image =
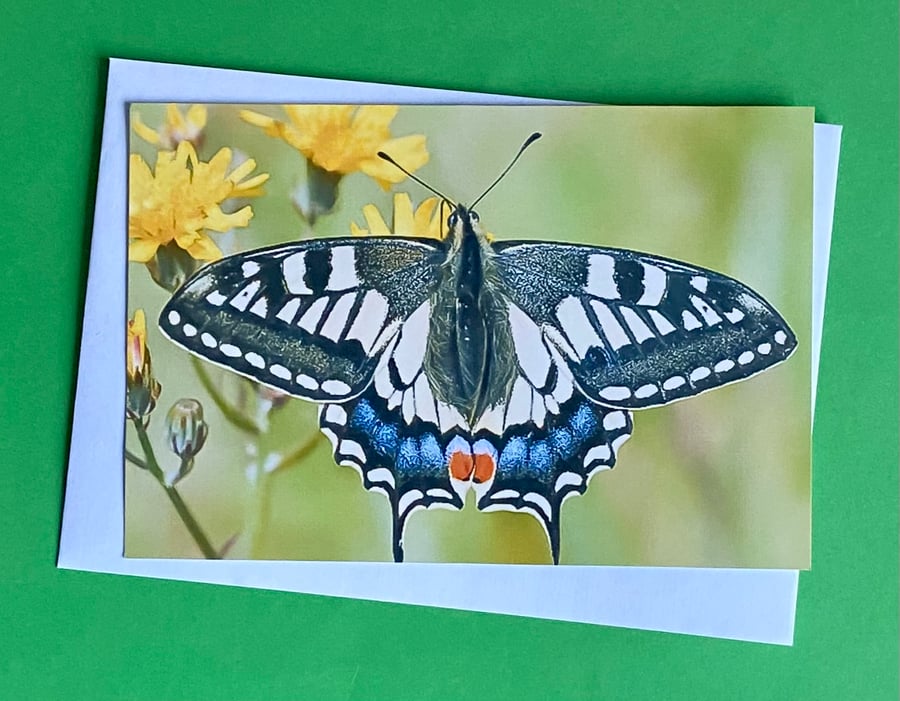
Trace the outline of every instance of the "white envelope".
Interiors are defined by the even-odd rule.
[[[126,298],[127,104],[131,102],[248,102],[522,104],[547,102],[513,97],[225,70],[113,59],[110,63],[100,165],[58,566],[63,568],[281,590],[498,613],[790,645],[792,641],[799,572],[794,570],[425,564],[128,559],[123,556],[124,523],[123,472],[124,323]],[[818,365],[841,127],[816,124],[814,189],[813,402]]]

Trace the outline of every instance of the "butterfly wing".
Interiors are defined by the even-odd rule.
[[[435,269],[445,255],[440,243],[425,240],[384,238],[317,239],[230,256],[203,268],[177,291],[161,312],[160,329],[175,342],[199,356],[295,396],[315,401],[346,399],[360,394],[370,384],[382,352],[390,344],[405,319],[428,298],[435,283]]]
[[[393,558],[398,562],[403,560],[403,537],[407,519],[417,510],[437,507],[461,510],[463,490],[451,480],[450,462],[463,436],[468,435],[468,426],[458,411],[436,398],[423,368],[432,305],[426,300],[405,320],[383,355],[370,385],[361,396],[346,402],[325,405],[320,412],[320,428],[331,442],[336,463],[355,467],[361,474],[365,488],[385,494],[392,508]]]
[[[786,359],[796,347],[796,338],[785,321],[770,304],[743,284],[724,275],[671,260],[630,251],[576,245],[529,242],[506,242],[495,245],[495,264],[506,295],[540,327],[543,337],[559,350],[579,389],[593,401],[612,407],[637,409],[661,405],[752,376]]]
[[[568,497],[585,492],[591,477],[598,472],[614,466],[618,449],[629,438],[632,428],[631,412],[613,409],[593,403],[580,394],[573,394],[569,400],[560,405],[557,413],[548,413],[540,427],[533,421],[510,425],[500,437],[487,432],[477,435],[475,443],[484,442],[492,446],[496,462],[494,476],[482,491],[476,486],[478,508],[483,511],[508,510],[529,513],[541,523],[547,535],[554,564],[558,564],[560,548],[560,511],[563,503]]]

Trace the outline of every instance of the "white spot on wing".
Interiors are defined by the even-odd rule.
[[[253,305],[250,309],[250,313],[260,317],[266,320],[268,312],[268,305],[267,301],[265,297],[260,297]]]
[[[346,293],[340,297],[332,308],[327,318],[321,328],[319,334],[324,337],[337,342],[345,330],[349,319],[349,315],[356,298],[356,293]]]
[[[277,318],[289,324],[292,323],[300,306],[301,302],[300,297],[295,297],[286,302],[276,315]]]
[[[651,330],[637,314],[634,310],[627,306],[620,306],[619,311],[632,333],[637,343],[641,343],[644,341],[656,336]]]
[[[731,370],[735,365],[734,361],[729,359],[725,359],[720,361],[714,366],[713,370],[717,373],[721,373],[726,372]]]
[[[298,326],[302,328],[310,333],[314,333],[323,314],[328,304],[328,297],[322,297],[315,300],[299,319]]]
[[[437,402],[437,410],[439,422],[439,427],[442,433],[446,433],[454,427],[467,428],[465,421],[457,409],[441,402]]]
[[[330,379],[325,381],[321,385],[321,389],[327,393],[336,396],[347,396],[351,391],[351,387],[341,380]]]
[[[665,317],[660,313],[653,309],[649,309],[648,314],[660,334],[664,336],[675,331],[676,329],[674,325]]]
[[[398,500],[398,513],[403,517],[413,504],[424,497],[424,494],[419,490],[414,489],[407,492]]]
[[[594,330],[580,301],[574,297],[567,297],[558,304],[556,315],[562,329],[570,341],[575,352],[580,359],[584,359],[591,347],[599,346],[603,343]]]
[[[319,383],[312,377],[302,373],[301,373],[296,376],[296,383],[303,388],[315,391],[319,389]]]
[[[272,375],[284,380],[291,381],[293,376],[291,372],[287,368],[282,365],[278,364],[274,364],[270,366],[269,371]]]
[[[215,306],[220,306],[227,301],[227,297],[216,290],[214,290],[206,296],[206,300],[211,304]]]
[[[654,384],[645,384],[637,389],[634,394],[635,398],[642,399],[648,398],[654,395],[659,391],[657,386]]]
[[[347,413],[345,409],[338,405],[327,405],[325,409],[325,420],[338,425],[345,425],[347,421]]]
[[[301,295],[313,294],[313,290],[308,287],[304,280],[306,273],[305,252],[299,252],[286,257],[282,262],[282,271],[286,287],[291,293]]]
[[[181,316],[177,311],[171,310],[168,314],[168,322],[174,326],[179,324],[181,320]]]
[[[366,458],[365,453],[362,447],[358,442],[350,440],[342,440],[339,445],[339,452],[355,457],[363,464],[366,462]]]
[[[234,358],[242,356],[242,351],[236,346],[232,344],[227,343],[223,343],[219,346],[219,350],[226,356]]]
[[[548,500],[541,495],[533,492],[530,492],[524,495],[523,500],[535,504],[543,513],[548,520],[552,517],[552,508]]]
[[[572,486],[580,486],[583,482],[582,477],[576,473],[570,472],[563,472],[557,479],[554,486],[554,491],[557,492],[561,491],[563,487]]]
[[[197,328],[191,324],[185,323],[183,327],[183,332],[186,337],[191,337],[195,336],[197,332]]]
[[[631,343],[630,339],[626,332],[610,310],[608,306],[596,300],[592,300],[590,304],[611,347],[616,350]]]
[[[507,427],[526,423],[530,417],[532,407],[531,392],[531,388],[523,377],[518,377],[515,382],[506,407],[506,417],[505,422]]]
[[[436,403],[427,378],[424,373],[420,373],[413,387],[415,393],[416,413],[421,420],[427,422],[437,425],[438,421]]]
[[[767,343],[762,343],[757,348],[757,352],[762,355],[767,355],[771,352],[772,348],[771,344]]]
[[[655,306],[659,304],[666,291],[667,279],[667,275],[664,270],[654,265],[646,263],[641,263],[644,275],[642,280],[644,288],[643,293],[637,301],[637,305],[648,306]]]
[[[400,334],[400,338],[391,355],[401,379],[406,383],[411,383],[421,368],[425,352],[428,334],[430,307],[430,303],[426,302],[414,311],[403,325]]]
[[[607,299],[619,299],[620,295],[614,278],[615,262],[611,256],[603,254],[594,254],[589,256],[588,263],[587,281],[585,287],[585,292]]]
[[[690,285],[702,293],[706,293],[708,284],[708,279],[703,276],[693,276],[690,281]]]
[[[751,351],[745,351],[738,356],[737,360],[740,365],[746,365],[750,363],[754,358],[754,353]]]
[[[669,391],[677,389],[681,387],[686,384],[686,379],[682,376],[674,376],[665,380],[662,385],[663,389]]]
[[[724,313],[726,319],[733,324],[736,324],[742,320],[745,316],[743,312],[739,308],[735,308],[730,311]]]
[[[201,336],[201,341],[206,347],[213,348],[217,346],[217,341],[209,332],[204,332]]]
[[[355,250],[353,246],[339,246],[331,249],[331,272],[326,289],[333,291],[341,291],[357,287],[360,283],[356,270]]]
[[[583,461],[583,466],[588,467],[593,463],[597,461],[607,461],[611,458],[612,454],[609,446],[606,444],[592,447],[587,453]]]
[[[682,323],[686,331],[690,331],[702,328],[703,326],[694,314],[689,311],[685,310],[682,313]]]
[[[539,429],[543,427],[546,414],[546,408],[540,393],[532,389],[531,414],[531,419]]]
[[[242,263],[241,269],[243,277],[246,278],[252,277],[254,275],[259,272],[260,268],[259,264],[254,261],[246,261]]]
[[[631,391],[628,387],[620,386],[609,386],[598,391],[601,398],[613,401],[628,399],[631,395]]]
[[[722,319],[716,311],[711,308],[703,299],[695,295],[691,295],[690,300],[695,309],[700,313],[705,323],[709,326],[713,326],[720,323]]]
[[[550,356],[545,346],[540,329],[516,304],[509,303],[508,315],[514,343],[515,352],[521,369],[530,382],[536,386],[543,386],[546,381],[551,362]]]
[[[690,373],[689,378],[691,382],[696,382],[704,379],[710,376],[711,372],[709,368],[705,367],[698,367]]]
[[[388,313],[388,306],[386,298],[375,290],[367,290],[359,310],[345,338],[358,340],[367,354],[371,352],[379,333],[383,327]]]
[[[787,339],[787,335],[783,331],[779,330],[774,335],[774,339],[777,343],[781,345],[785,344]]]
[[[257,368],[261,369],[265,367],[265,362],[263,358],[256,352],[251,351],[244,354],[244,359],[251,365]]]
[[[251,300],[259,290],[261,286],[261,281],[255,280],[246,286],[230,300],[230,305],[242,312],[246,310]]]
[[[603,426],[605,430],[610,431],[626,427],[626,421],[625,412],[617,411],[606,414],[603,419]]]
[[[408,425],[411,423],[416,413],[415,406],[415,397],[414,390],[409,389],[404,392],[402,402],[402,413],[404,421]]]
[[[385,468],[375,468],[366,472],[366,478],[371,482],[377,482],[387,484],[392,488],[395,488],[395,481],[393,476],[389,470]]]

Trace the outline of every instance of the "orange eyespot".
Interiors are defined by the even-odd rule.
[[[449,463],[449,470],[452,478],[463,481],[468,481],[476,469],[475,463],[471,454],[458,451],[451,455]]]
[[[493,458],[490,454],[484,453],[476,453],[474,457],[474,469],[473,482],[477,484],[485,483],[493,478],[495,470],[495,463]]]

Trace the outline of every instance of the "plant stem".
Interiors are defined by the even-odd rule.
[[[245,416],[230,403],[218,389],[201,361],[192,355],[191,361],[201,383],[213,401],[228,421],[237,427],[257,437],[261,432],[260,428],[251,420]]]
[[[218,553],[212,546],[175,487],[163,484],[164,488],[170,500],[187,528],[206,559],[221,559]]]
[[[190,511],[175,487],[166,483],[165,475],[158,463],[146,429],[141,420],[132,420],[133,424],[145,455],[146,462],[126,451],[126,458],[150,472],[164,489],[173,506],[198,547],[206,559],[221,559],[217,552]]]
[[[302,443],[298,446],[290,453],[284,456],[270,471],[270,473],[275,473],[288,467],[293,463],[301,459],[311,452],[319,441],[323,436],[316,430]]]

